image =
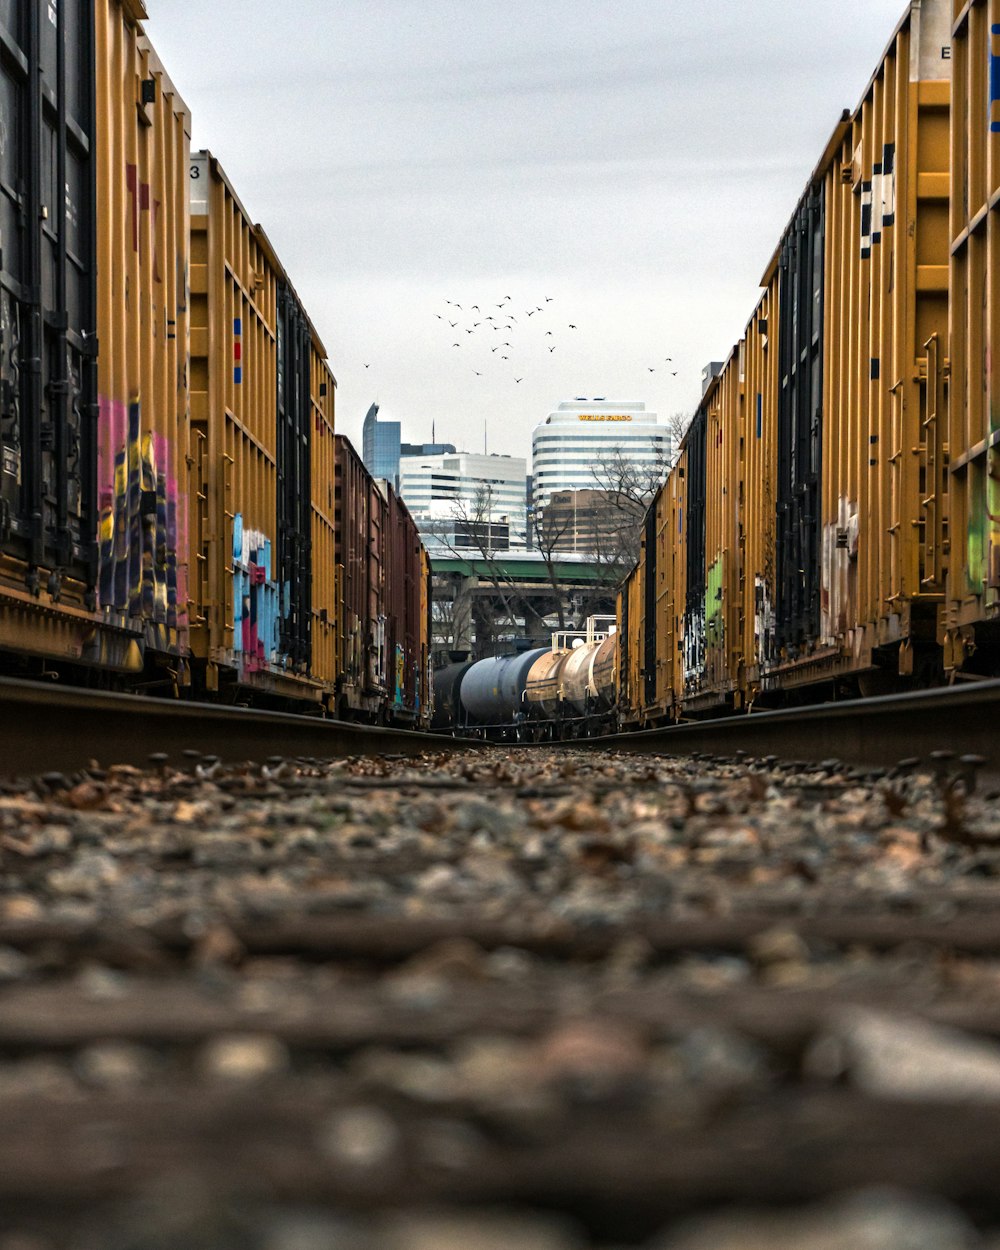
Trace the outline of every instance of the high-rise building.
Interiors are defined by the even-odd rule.
[[[387,479],[394,489],[398,489],[401,446],[401,423],[397,421],[378,421],[379,406],[374,402],[367,413],[363,424],[362,447],[362,461],[373,477]]]
[[[415,520],[429,549],[453,546],[471,548],[485,543],[491,550],[522,549],[526,546],[526,462],[524,458],[459,452],[436,455],[406,456],[400,460],[400,494]]]
[[[535,508],[545,508],[554,492],[609,489],[608,476],[619,463],[629,464],[640,475],[653,481],[667,472],[671,454],[671,438],[667,428],[658,424],[657,415],[646,410],[645,403],[613,401],[601,397],[592,399],[580,398],[562,403],[534,429],[532,443],[532,463]]]

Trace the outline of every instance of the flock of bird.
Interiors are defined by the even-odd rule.
[[[545,296],[542,303],[516,310],[512,296],[504,295],[499,303],[474,303],[464,304],[448,299],[443,300],[444,311],[433,311],[432,315],[449,334],[452,339],[451,349],[475,350],[477,355],[471,367],[477,377],[484,376],[484,366],[494,361],[498,364],[510,364],[514,385],[524,381],[524,375],[518,376],[517,364],[523,361],[529,333],[539,340],[548,355],[555,354],[559,345],[557,331],[577,331],[580,327],[575,323],[551,321],[556,311],[548,307],[556,302],[555,297]],[[655,373],[658,366],[647,366],[648,372]],[[672,366],[673,360],[668,357],[662,363]],[[677,376],[677,370],[668,370],[673,378]]]
[[[556,330],[578,331],[579,325],[570,322],[556,324],[556,329],[549,328],[553,323],[543,319],[555,312],[547,307],[556,302],[555,297],[545,296],[542,303],[516,312],[512,297],[506,294],[498,303],[464,304],[444,298],[444,312],[435,311],[431,314],[448,333],[446,337],[453,337],[452,349],[467,349],[484,354],[477,355],[471,368],[476,377],[483,377],[486,364],[510,364],[514,384],[522,384],[525,375],[515,376],[524,358],[523,352],[529,333],[539,330],[537,336],[548,355],[554,354],[559,346]],[[655,373],[662,367],[658,364],[645,367],[649,373]],[[679,375],[677,369],[660,370],[675,378]],[[674,365],[673,357],[663,359],[663,365]],[[364,369],[369,369],[372,363],[364,362]],[[521,353],[514,363],[515,352]],[[503,336],[496,340],[493,335]]]
[[[558,342],[546,343],[549,338],[556,340],[556,330],[550,328],[554,323],[560,331],[564,326],[545,319],[555,313],[548,306],[556,302],[554,297],[544,296],[543,303],[516,310],[512,297],[506,294],[498,303],[466,304],[444,299],[444,312],[433,312],[433,317],[442,323],[442,328],[454,332],[451,348],[472,349],[478,354],[471,367],[475,376],[483,376],[484,369],[475,366],[491,363],[510,364],[514,385],[524,381],[524,375],[518,376],[518,365],[523,359],[529,333],[541,340],[541,346],[551,355],[557,351]],[[579,327],[573,323],[565,323],[565,330],[576,331]]]

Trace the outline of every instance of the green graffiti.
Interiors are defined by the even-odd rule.
[[[705,609],[707,642],[709,646],[717,646],[722,644],[724,639],[723,596],[723,559],[721,554],[708,570],[706,584],[706,600]]]

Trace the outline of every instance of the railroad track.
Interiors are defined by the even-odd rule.
[[[0,1204],[9,1228],[43,1249],[149,1243],[155,1235],[213,1250],[344,1244],[354,1249],[659,1250],[686,1219],[703,1228],[718,1209],[799,1207],[807,1228],[870,1217],[812,1207],[846,1191],[890,1184],[940,1204],[973,1248],[983,1228],[1000,1229],[995,1101],[1000,1100],[1000,928],[994,910],[1000,866],[1000,813],[982,785],[971,793],[956,760],[873,773],[869,768],[586,750],[464,752],[435,739],[425,755],[226,765],[189,760],[84,771],[74,778],[9,782],[0,796],[0,1121]],[[928,1209],[886,1199],[872,1218],[899,1222],[924,1227]],[[714,1233],[713,1249],[742,1245]]]
[[[404,729],[368,726],[301,715],[95,691],[0,678],[0,723],[3,727],[0,771],[8,776],[46,771],[75,771],[93,759],[105,764],[146,765],[151,754],[164,754],[178,759],[185,750],[215,756],[226,762],[263,758],[275,754],[330,758],[353,754],[412,754],[443,747],[440,737]]]
[[[79,769],[89,761],[143,765],[153,753],[176,758],[184,751],[216,756],[224,762],[263,758],[275,754],[331,758],[351,754],[415,754],[427,750],[486,747],[473,741],[402,729],[363,726],[298,715],[82,690],[0,678],[0,722],[3,726],[2,772],[8,775]],[[818,761],[829,760],[874,767],[894,767],[907,758],[913,763],[941,752],[976,758],[981,778],[1000,785],[1000,680],[967,686],[734,717],[574,742],[587,748],[641,754],[687,754],[737,755]]]
[[[980,757],[978,766],[994,781],[1000,781],[1000,681],[986,681],[969,685],[716,719],[583,741],[581,745],[639,753],[706,753],[726,756],[741,750],[752,756],[813,761],[832,759],[858,765],[894,767],[902,760],[928,760],[934,752],[951,752],[956,758],[965,755]]]

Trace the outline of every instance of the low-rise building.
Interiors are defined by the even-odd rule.
[[[400,494],[417,523],[428,547],[456,547],[460,549],[476,546],[481,550],[517,550],[526,547],[526,460],[519,457],[458,452],[438,455],[405,456],[400,459]]]

